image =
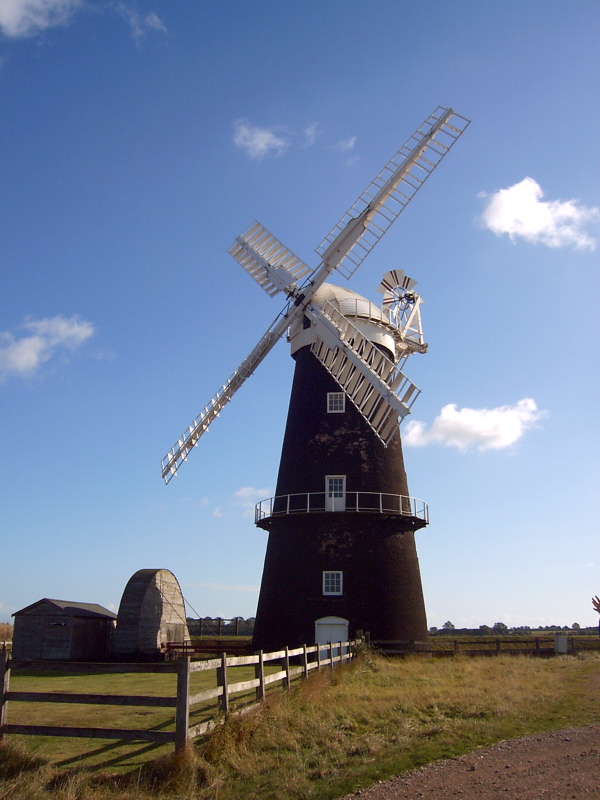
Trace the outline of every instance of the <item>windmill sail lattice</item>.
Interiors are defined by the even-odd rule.
[[[333,246],[342,232],[355,222],[361,222],[357,227],[361,235],[335,263],[335,267],[347,278],[351,277],[362,262],[448,152],[469,124],[468,120],[454,113],[452,109],[438,107],[388,163],[315,251],[326,261],[337,258]]]
[[[310,349],[336,381],[380,440],[387,446],[398,425],[398,417],[405,418],[421,391],[401,371],[395,363],[370,341],[342,314],[329,302],[324,304],[322,315],[314,317],[317,331],[316,338]],[[312,316],[310,307],[306,316]],[[331,324],[326,326],[323,317]]]
[[[400,373],[382,379],[374,369],[369,380],[361,371],[364,365],[349,343],[340,339],[349,330],[332,312],[328,318],[311,300],[333,270],[337,269],[346,277],[350,277],[465,130],[470,122],[450,109],[437,108],[385,167],[317,249],[323,260],[315,270],[311,269],[259,224],[255,223],[234,242],[229,252],[271,297],[282,291],[289,297],[287,304],[252,351],[191,424],[162,461],[162,476],[168,483],[211,423],[293,323],[310,310],[313,319],[320,317],[320,331],[329,330],[329,341],[322,341],[335,355],[322,353],[328,370],[336,369],[346,391],[381,439],[387,442],[397,422],[396,413],[405,416],[419,390]],[[336,349],[340,350],[349,362],[353,362],[369,387],[363,390],[361,380],[349,377],[349,366],[340,366],[343,360]],[[395,408],[394,413],[383,411],[388,406]],[[338,345],[331,337],[334,330]]]
[[[283,245],[259,223],[255,222],[240,236],[236,239],[229,252],[266,292],[272,297],[281,291],[289,292],[290,288],[294,283],[311,275],[314,271],[303,262]]]

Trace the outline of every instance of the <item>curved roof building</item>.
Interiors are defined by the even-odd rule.
[[[182,642],[190,640],[186,622],[184,599],[178,582],[173,573],[166,569],[143,569],[136,572],[129,580],[123,593],[117,617],[117,624],[113,640],[112,653],[118,657],[159,657],[167,642]]]

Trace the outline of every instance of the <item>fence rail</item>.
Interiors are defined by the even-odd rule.
[[[426,645],[432,657],[450,657],[458,654],[471,656],[484,655],[531,655],[541,657],[552,656],[556,654],[575,654],[588,650],[600,650],[600,641],[591,637],[564,636],[564,642],[558,646],[554,638],[542,637],[482,638],[457,639],[444,637],[444,642],[437,638]],[[424,649],[419,642],[390,641],[378,640],[371,642],[373,649],[385,655],[397,655]]]
[[[363,639],[351,641],[309,646],[244,656],[228,656],[224,652],[219,658],[192,662],[190,655],[183,655],[176,662],[157,664],[76,663],[68,662],[34,662],[9,658],[5,649],[0,653],[0,741],[5,734],[35,735],[146,741],[175,744],[176,752],[181,752],[189,742],[223,722],[226,715],[230,713],[230,696],[255,690],[255,700],[243,708],[246,710],[265,700],[267,687],[279,681],[288,690],[292,679],[298,677],[306,678],[312,670],[327,668],[332,669],[352,659]],[[105,705],[162,707],[175,709],[175,731],[8,724],[8,702],[39,702]],[[10,691],[10,673],[14,668],[25,668],[31,672],[55,671],[68,674],[89,673],[177,673],[176,697],[165,697],[134,695],[121,695]],[[190,726],[190,707],[210,700],[217,699],[219,709],[225,716],[220,715]],[[192,673],[213,670],[216,674],[217,687],[190,694],[190,677]],[[229,683],[227,668],[254,665],[255,675],[253,679]],[[279,663],[280,669],[269,674],[265,673],[265,665]],[[299,664],[292,666],[291,659]]]

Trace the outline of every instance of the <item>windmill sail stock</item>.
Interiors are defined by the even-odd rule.
[[[306,312],[315,293],[335,269],[349,279],[469,125],[469,121],[452,110],[438,107],[424,122],[381,171],[316,250],[322,261],[313,271],[258,223],[254,223],[246,232],[236,239],[229,252],[271,297],[283,291],[288,297],[287,304],[252,351],[186,430],[162,461],[162,477],[168,483],[202,435],[244,382],[254,371],[295,320]],[[333,361],[340,366],[339,351],[354,367],[370,389],[358,390],[354,378],[344,387],[341,381],[348,379],[348,369],[342,366],[338,382],[383,442],[388,441],[400,415],[407,414],[418,391],[401,373],[380,386],[381,378],[346,341],[340,349],[340,328],[312,303],[308,315],[317,324],[330,344],[336,330],[337,344],[332,352],[321,338],[321,357],[313,350],[331,373]],[[400,399],[396,392],[406,386],[406,390]]]

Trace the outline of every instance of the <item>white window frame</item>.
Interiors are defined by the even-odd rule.
[[[322,582],[322,590],[324,596],[341,596],[343,593],[343,571],[339,570],[329,570],[327,571],[323,571]]]
[[[327,392],[327,413],[345,413],[345,398],[346,396],[344,392]],[[334,407],[340,404],[341,399],[341,407]]]
[[[329,475],[325,477],[325,507],[326,511],[346,511],[346,475]],[[335,488],[331,485],[335,481],[336,483]]]

